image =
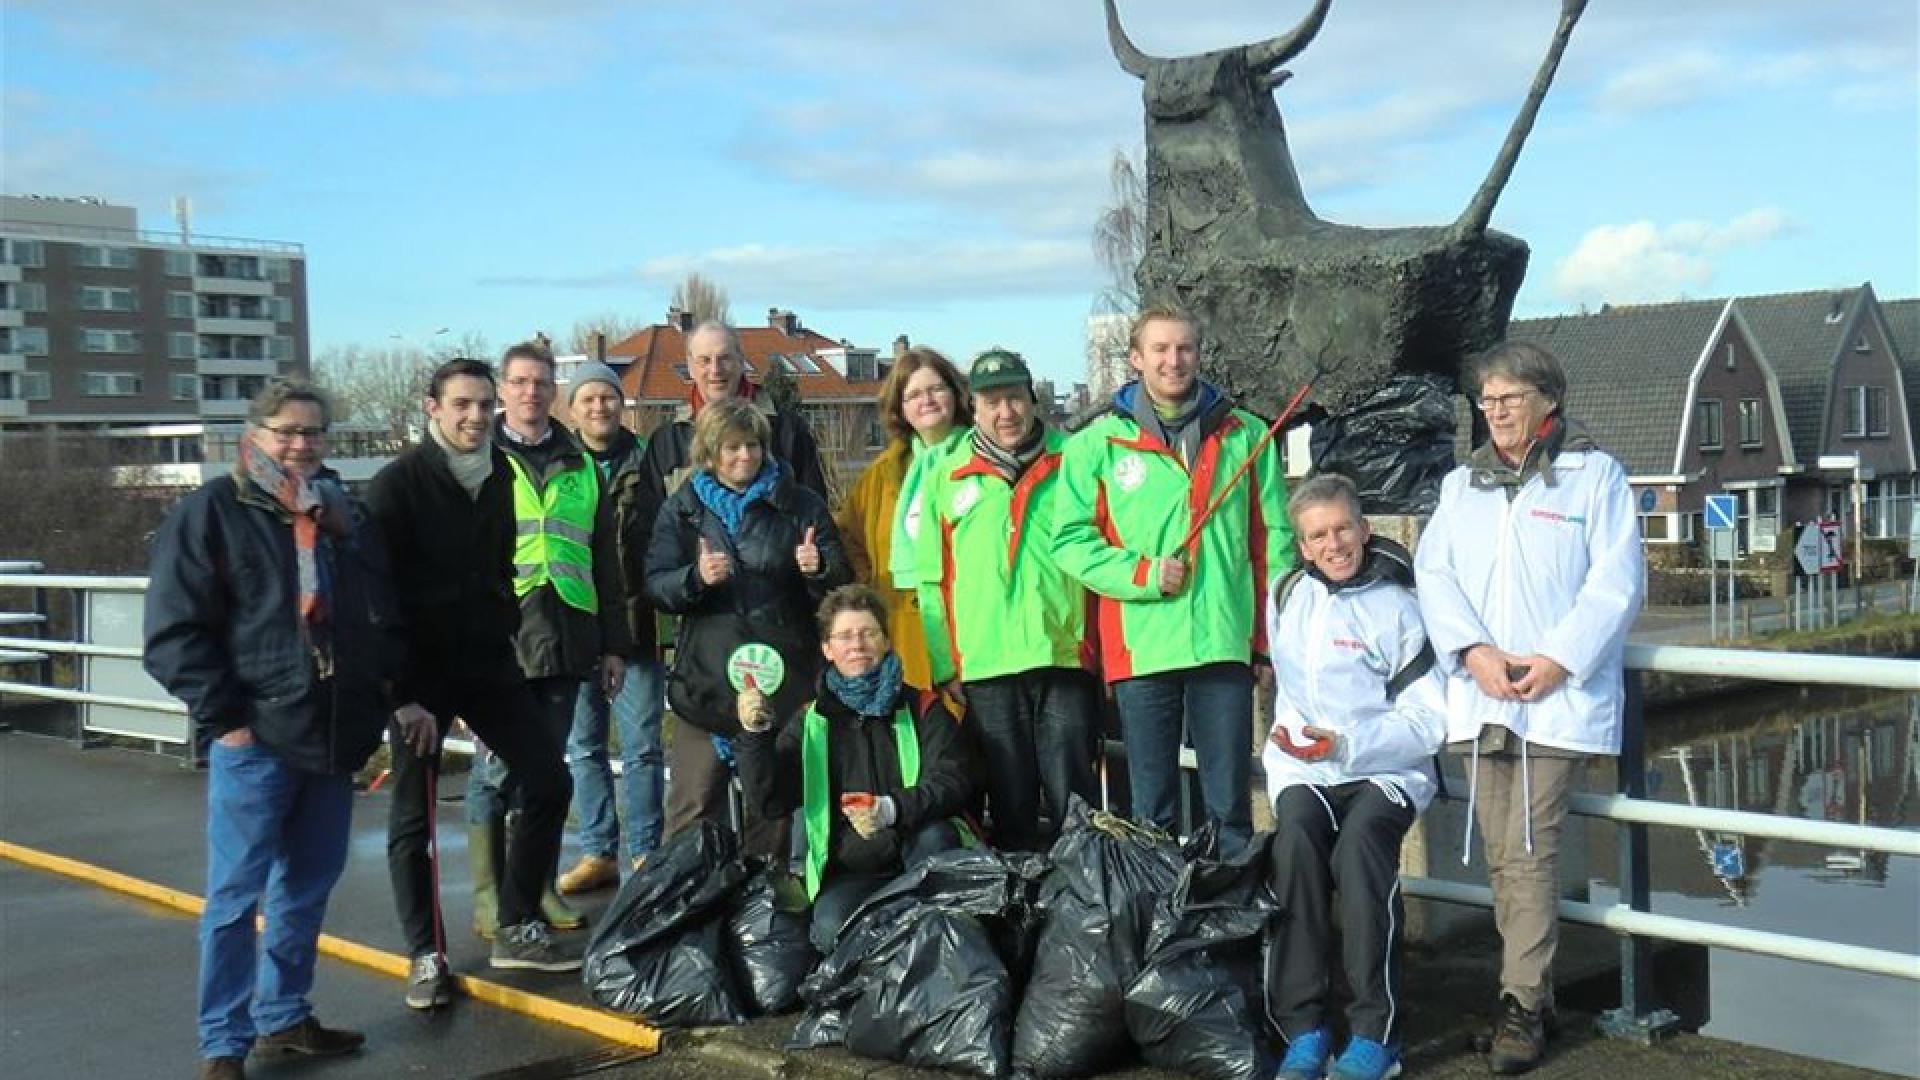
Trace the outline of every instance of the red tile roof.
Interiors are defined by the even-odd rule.
[[[842,349],[841,343],[802,326],[793,335],[775,327],[747,327],[737,330],[752,380],[761,382],[774,355],[806,354],[819,372],[793,375],[803,403],[833,400],[871,400],[878,395],[878,381],[851,381],[817,355],[821,349]],[[621,377],[626,395],[641,405],[685,401],[690,384],[684,373],[688,332],[677,326],[655,324],[607,348],[611,357],[632,357]]]

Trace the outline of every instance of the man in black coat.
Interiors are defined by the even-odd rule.
[[[380,536],[321,460],[329,416],[325,399],[304,383],[276,380],[254,401],[236,469],[181,500],[156,536],[145,609],[145,670],[187,705],[208,764],[208,883],[199,936],[198,1026],[203,1080],[241,1079],[248,1052],[335,1055],[359,1048],[363,1035],[322,1027],[306,998],[314,979],[318,938],[328,898],[346,863],[352,808],[352,776],[379,743],[401,648]],[[255,911],[265,917],[265,957],[256,957]]]
[[[489,963],[496,968],[566,971],[578,969],[580,960],[555,948],[539,915],[539,898],[555,867],[572,786],[559,749],[540,724],[538,707],[519,668],[514,644],[521,615],[513,587],[514,516],[510,467],[491,439],[496,394],[492,370],[481,361],[451,360],[434,372],[426,405],[428,436],[380,471],[369,488],[369,503],[386,539],[407,630],[408,656],[396,694],[398,741],[391,795],[389,866],[412,965],[407,1002],[418,1009],[442,1005],[451,994],[438,903],[427,855],[430,778],[439,775],[441,742],[457,716],[509,766],[520,803],[498,901],[500,926]]]

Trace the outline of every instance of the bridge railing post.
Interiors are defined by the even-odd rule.
[[[1656,1003],[1652,939],[1629,933],[1621,938],[1620,976],[1621,996],[1620,1006],[1601,1015],[1598,1025],[1607,1036],[1646,1044],[1677,1029],[1680,1017]],[[1635,669],[1625,672],[1625,694],[1621,750],[1617,762],[1617,793],[1636,799],[1647,797],[1643,697],[1643,674]],[[1651,911],[1648,825],[1624,822],[1618,826],[1619,874],[1619,902],[1637,912]]]

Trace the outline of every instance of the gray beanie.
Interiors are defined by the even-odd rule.
[[[624,391],[619,376],[608,365],[595,361],[584,361],[575,369],[568,385],[567,401],[570,407],[578,390],[590,382],[603,382],[609,384],[624,400]]]

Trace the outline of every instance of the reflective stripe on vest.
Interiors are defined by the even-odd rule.
[[[806,842],[804,882],[809,901],[816,897],[822,882],[829,845],[831,815],[836,808],[829,806],[830,792],[828,721],[810,703],[802,721],[803,819]],[[896,713],[893,720],[895,743],[903,789],[917,785],[920,766],[918,738],[911,712],[904,704]]]
[[[592,570],[592,534],[599,497],[598,471],[583,453],[584,468],[569,469],[552,478],[542,491],[537,492],[522,463],[514,455],[506,455],[514,474],[514,505],[516,527],[514,591],[521,598],[549,582],[567,605],[589,613],[598,613],[598,602]]]

